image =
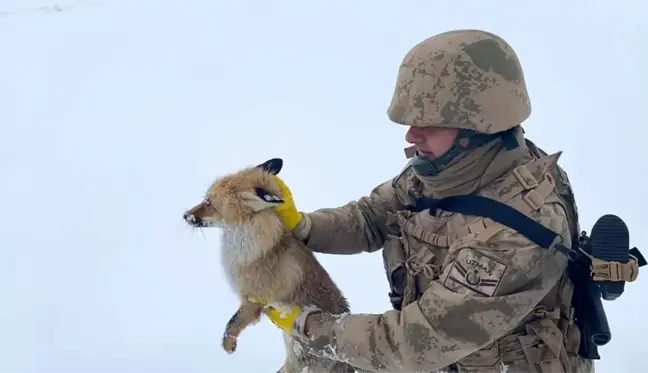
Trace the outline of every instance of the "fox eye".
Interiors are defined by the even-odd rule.
[[[257,196],[267,202],[272,203],[282,203],[283,201],[281,198],[260,187],[256,187],[255,190]]]
[[[203,203],[208,206],[211,206],[212,204],[211,200],[207,198],[205,199],[204,199]]]

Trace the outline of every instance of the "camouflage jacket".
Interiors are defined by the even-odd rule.
[[[394,372],[428,372],[451,368],[460,371],[499,372],[504,364],[512,371],[589,371],[591,362],[576,357],[580,335],[571,318],[574,310],[570,307],[573,286],[565,274],[567,259],[560,254],[552,254],[513,230],[487,219],[442,211],[435,214],[408,211],[414,199],[425,194],[425,187],[407,167],[400,175],[374,188],[370,195],[338,208],[321,209],[305,215],[304,223],[294,231],[316,252],[346,254],[377,251],[382,248],[388,278],[398,268],[406,268],[410,296],[399,310],[390,310],[380,314],[331,315],[314,313],[297,321],[296,328],[310,337],[305,343],[317,354],[334,357],[365,371]],[[533,219],[561,235],[566,246],[570,246],[573,233],[578,229],[573,207],[556,191],[569,186],[566,176],[556,163],[560,154],[546,155],[527,140],[529,162],[509,171],[476,194],[502,201],[521,210]]]

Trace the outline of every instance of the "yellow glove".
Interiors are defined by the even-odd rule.
[[[276,206],[275,209],[284,222],[284,223],[289,230],[293,230],[298,224],[301,221],[302,217],[298,210],[296,208],[292,195],[291,191],[285,183],[279,177],[275,176],[277,182],[282,194],[283,203]]]
[[[293,330],[293,325],[297,316],[301,313],[301,308],[297,306],[294,306],[289,309],[283,309],[279,310],[271,306],[264,308],[264,311],[270,320],[277,326],[287,333],[292,334]]]

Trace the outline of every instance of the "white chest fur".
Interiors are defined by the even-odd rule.
[[[238,280],[240,268],[244,265],[251,262],[261,254],[261,252],[254,238],[254,234],[248,227],[241,225],[230,225],[221,227],[222,231],[221,238],[221,262],[224,268],[227,279],[230,285],[234,291],[238,292],[239,288]]]

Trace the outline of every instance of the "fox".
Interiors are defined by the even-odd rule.
[[[238,308],[227,322],[222,337],[222,347],[229,355],[236,351],[238,338],[244,329],[260,320],[265,305],[272,305],[278,308],[297,306],[314,306],[328,313],[341,314],[350,312],[350,305],[341,290],[304,242],[296,238],[276,212],[275,207],[283,202],[281,190],[275,177],[283,167],[283,159],[273,158],[257,166],[245,168],[235,173],[220,177],[211,184],[201,202],[185,211],[182,218],[194,228],[216,227],[221,229],[221,261],[229,286],[239,297],[240,303]],[[284,333],[286,356],[284,363],[277,373],[315,372],[353,373],[355,369],[348,364],[330,359],[311,355],[295,344],[292,337]]]

